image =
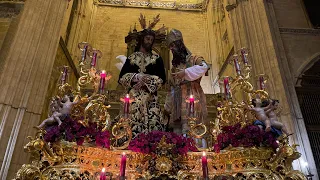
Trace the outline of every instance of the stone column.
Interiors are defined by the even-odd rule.
[[[280,99],[280,104],[283,108],[281,118],[279,118],[288,128],[290,132],[294,133],[291,139],[291,143],[295,143],[300,145],[298,149],[302,156],[308,163],[313,174],[315,174],[315,179],[318,179],[314,161],[305,127],[302,118],[295,91],[283,46],[280,35],[279,29],[272,5],[272,0],[229,0],[226,8],[229,13],[233,28],[234,44],[235,51],[242,47],[246,47],[250,49],[250,64],[252,65],[253,71],[252,76],[253,78],[251,82],[256,86],[256,81],[255,76],[262,73],[269,75],[269,80],[267,84],[267,90],[272,98]],[[298,159],[295,167],[305,173],[306,171],[305,167],[299,165],[299,161]]]
[[[5,39],[11,42],[5,43],[6,47],[2,47],[0,54],[1,59],[0,70],[0,120],[0,179],[12,179],[21,165],[28,162],[29,156],[23,151],[23,147],[28,141],[25,137],[34,135],[36,129],[32,128],[41,122],[40,115],[44,106],[44,101],[58,45],[60,29],[68,2],[67,0],[29,0],[25,2],[23,11],[20,13],[15,32],[11,37]]]

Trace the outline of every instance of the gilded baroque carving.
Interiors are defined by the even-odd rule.
[[[207,0],[204,0],[200,3],[198,3],[194,4],[181,1],[182,2],[172,1],[163,2],[161,1],[149,1],[129,0],[95,0],[95,4],[100,5],[110,5],[114,6],[133,7],[138,7],[151,8],[170,9],[183,10],[187,10],[204,11],[206,8],[207,4]]]

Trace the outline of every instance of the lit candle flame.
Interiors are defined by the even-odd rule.
[[[193,95],[190,95],[190,99],[193,99],[194,98]]]
[[[129,94],[126,94],[126,98],[129,98]]]
[[[102,78],[105,78],[106,76],[106,71],[104,70],[102,70],[100,74],[101,79]]]
[[[102,168],[102,172],[105,172],[105,168]]]
[[[124,151],[122,154],[124,157],[126,155]]]
[[[203,156],[206,156],[206,154],[207,153],[203,152]]]

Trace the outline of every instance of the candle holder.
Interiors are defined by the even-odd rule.
[[[97,68],[97,63],[99,58],[100,59],[102,57],[102,53],[101,51],[94,48],[91,49],[93,50],[88,51],[88,55],[91,59],[91,64],[90,62],[91,69],[92,67]]]
[[[258,86],[260,90],[265,90],[266,88],[266,84],[269,78],[269,76],[265,74],[260,74],[256,76],[257,83],[257,87]]]
[[[80,64],[81,62],[84,66],[87,62],[88,56],[88,52],[91,51],[92,51],[92,46],[87,42],[82,42],[78,44],[78,47],[81,51],[81,55]]]
[[[59,69],[61,72],[61,73],[59,80],[59,84],[61,85],[65,85],[63,84],[67,83],[69,76],[69,67],[67,66],[61,66],[63,67],[59,67]]]
[[[249,53],[249,49],[245,47],[244,47],[240,49],[238,53],[241,55],[241,58],[244,65],[245,66],[249,65],[249,58],[248,60]]]
[[[241,72],[240,63],[238,59],[239,59],[239,58],[238,54],[234,54],[232,60],[233,61],[236,72],[237,77],[238,76],[241,76]]]
[[[81,58],[79,62],[80,73],[80,77],[78,80],[78,91],[81,91],[82,88],[86,88],[88,85],[92,85],[92,87],[94,90],[94,94],[99,93],[104,95],[105,85],[111,79],[112,75],[110,72],[104,72],[102,77],[101,75],[102,71],[101,71],[96,68],[97,62],[98,59],[102,57],[102,52],[99,50],[92,48],[90,44],[86,42],[82,42],[78,44],[78,48],[80,49],[81,53]],[[91,57],[91,59],[90,64],[88,60],[88,59],[90,59],[87,57]]]
[[[133,101],[134,101],[132,97],[131,98],[129,94],[123,94],[120,99],[120,100],[122,103],[122,107],[120,113],[121,111],[121,118],[125,119],[126,120],[128,119],[130,122],[129,118],[130,120],[130,106]]]
[[[223,95],[224,93],[224,99],[227,100],[232,99],[231,86],[231,82],[233,82],[233,78],[229,76],[224,76],[219,80],[220,90],[221,88]]]
[[[185,98],[185,102],[187,103],[187,112],[188,116],[187,117],[188,121],[188,125],[190,129],[189,131],[189,135],[194,138],[199,139],[203,139],[203,138],[207,132],[207,128],[205,124],[201,123],[198,123],[199,117],[198,118],[197,108],[195,108],[197,103],[199,103],[199,99],[201,99],[197,96],[192,94]],[[197,149],[201,151],[207,148],[201,148],[196,144]]]
[[[73,93],[73,89],[71,85],[69,84],[68,83],[69,71],[69,67],[67,66],[60,66],[62,67],[58,67],[59,71],[61,72],[58,83],[58,93],[57,93],[59,97],[63,97],[64,95],[71,94]]]

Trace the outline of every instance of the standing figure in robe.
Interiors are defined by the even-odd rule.
[[[156,36],[155,31],[148,28],[140,32],[137,41],[138,42],[134,53],[129,56],[121,70],[118,82],[125,87],[129,91],[130,97],[134,98],[130,108],[130,118],[133,135],[134,138],[140,133],[147,133],[155,130],[164,131],[164,126],[160,106],[158,102],[157,91],[166,81],[166,78],[163,60],[160,56],[152,52],[152,47]]]
[[[207,116],[206,98],[204,93],[201,87],[200,82],[203,75],[209,70],[209,66],[206,64],[205,60],[201,57],[192,55],[192,53],[188,50],[184,44],[182,34],[179,30],[173,29],[167,36],[167,43],[173,55],[171,74],[171,78],[169,80],[170,87],[170,91],[166,98],[165,109],[164,113],[170,117],[169,123],[169,127],[172,128],[175,133],[182,134],[187,134],[189,130],[188,123],[187,115],[188,109],[188,105],[185,100],[188,96],[192,95],[199,100],[197,104],[196,102],[194,108],[197,114],[198,119],[198,123],[204,123],[208,128],[209,122]]]

